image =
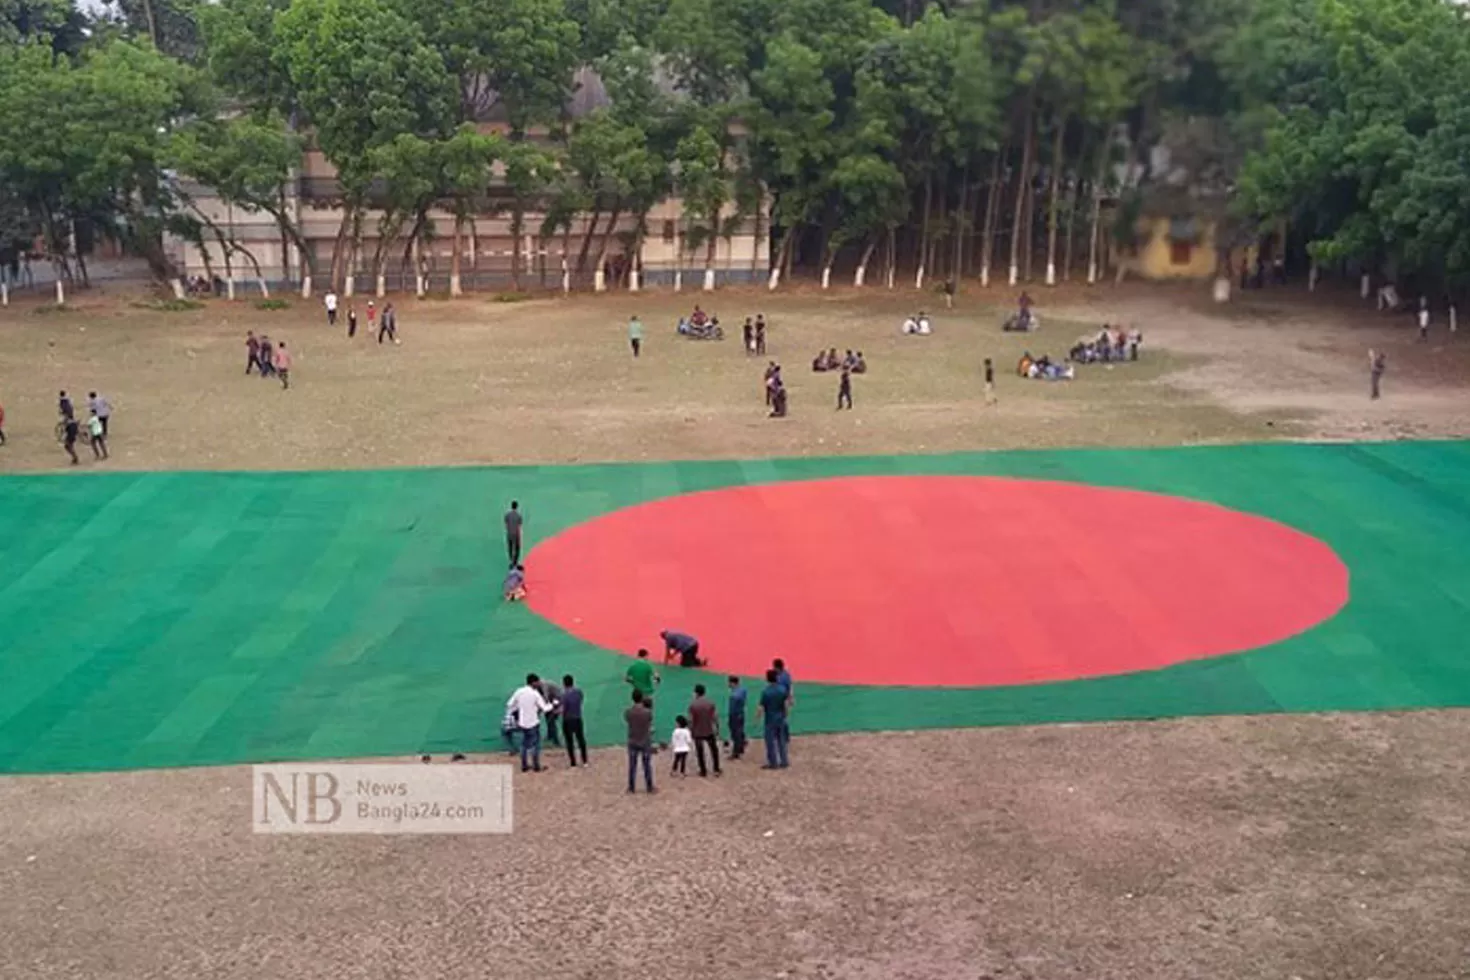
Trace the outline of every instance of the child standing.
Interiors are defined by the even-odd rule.
[[[354,338],[357,331],[357,315],[353,306],[349,305],[347,312],[348,338]]]
[[[376,323],[376,307],[373,300],[369,300],[366,309],[366,318],[368,331],[371,335]]]
[[[260,342],[256,337],[252,331],[248,331],[246,340],[247,352],[247,366],[245,374],[248,376],[252,370],[259,367],[258,363],[260,348]]]
[[[995,405],[997,400],[995,394],[994,379],[994,368],[992,359],[986,358],[984,361],[984,389],[985,403],[988,405]]]
[[[673,754],[673,763],[672,772],[683,776],[687,776],[687,763],[688,757],[693,747],[693,737],[689,727],[689,721],[685,716],[681,715],[676,718],[676,727],[672,735],[670,744]]]
[[[91,413],[87,423],[90,443],[95,458],[104,460],[108,458],[104,426],[102,420],[94,409]]]

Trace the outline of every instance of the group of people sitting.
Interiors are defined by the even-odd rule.
[[[920,311],[916,317],[910,316],[904,320],[901,331],[904,335],[915,335],[926,336],[932,333],[932,323],[924,311]]]
[[[1069,360],[1080,363],[1136,361],[1142,340],[1141,332],[1135,329],[1125,334],[1122,328],[1104,324],[1100,333],[1095,337],[1081,337],[1069,352]]]
[[[832,348],[825,352],[819,352],[813,360],[811,369],[815,372],[840,371],[845,370],[852,373],[861,374],[866,372],[867,366],[862,352],[846,351],[844,357],[838,358],[836,348]]]
[[[771,410],[769,417],[774,418],[784,418],[787,414],[787,391],[781,376],[781,367],[776,361],[769,362],[764,374],[764,381],[766,404]]]
[[[680,318],[677,327],[678,334],[692,339],[705,340],[711,339],[718,340],[723,339],[723,331],[719,324],[718,317],[708,315],[700,306],[696,305],[690,316]]]
[[[1058,364],[1045,355],[1034,359],[1028,350],[1018,362],[1017,371],[1019,376],[1024,378],[1053,381],[1074,379],[1076,369],[1070,364]]]

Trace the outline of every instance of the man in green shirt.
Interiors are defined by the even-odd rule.
[[[643,702],[651,709],[655,687],[660,683],[661,678],[650,661],[648,649],[639,649],[638,658],[627,670],[625,678],[636,693],[642,695]]]
[[[628,327],[628,334],[634,358],[639,357],[641,349],[641,344],[643,333],[643,327],[638,317],[635,316],[630,319]]]

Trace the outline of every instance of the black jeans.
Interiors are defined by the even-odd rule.
[[[549,744],[554,745],[560,745],[559,729],[558,725],[559,721],[559,717],[553,713],[546,716],[546,739]]]
[[[844,408],[852,409],[852,398],[851,391],[847,389],[839,389],[837,405],[838,411]]]
[[[327,311],[329,326],[334,326],[337,318],[337,312],[334,308]]]
[[[519,534],[507,536],[507,551],[509,562],[512,566],[519,564],[521,553],[521,539]]]
[[[739,758],[743,756],[747,742],[745,727],[745,719],[743,715],[732,715],[728,719],[728,723],[731,742],[731,758]]]
[[[699,773],[702,778],[707,775],[705,752],[706,745],[710,752],[713,770],[716,775],[720,775],[720,757],[717,736],[712,735],[708,736],[696,736],[695,744]]]
[[[582,764],[587,765],[587,746],[585,735],[584,723],[582,718],[565,718],[562,722],[563,734],[571,765],[575,767],[577,763],[578,748]]]
[[[636,358],[640,356],[641,346],[641,339],[637,338],[633,338],[630,340],[633,356]]]

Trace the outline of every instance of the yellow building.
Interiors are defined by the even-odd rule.
[[[1211,221],[1190,217],[1146,217],[1139,220],[1136,248],[1126,249],[1114,246],[1113,267],[1123,270],[1125,274],[1152,280],[1206,280],[1216,277],[1220,257],[1217,252],[1215,226]]]

